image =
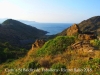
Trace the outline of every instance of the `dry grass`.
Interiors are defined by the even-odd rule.
[[[39,49],[33,49],[35,50],[30,50],[24,58],[21,58],[13,62],[12,63],[7,65],[7,66],[11,66],[10,65],[14,67],[17,66],[15,67],[19,67],[23,68],[28,62],[32,62],[33,60],[37,62],[39,65],[40,63],[40,69],[42,67],[46,68],[50,68],[52,64],[59,62],[67,65],[65,66],[70,69],[75,68],[79,68],[83,66],[84,62],[87,62],[89,59],[89,57],[98,58],[100,58],[100,50],[95,50],[92,54],[90,53],[80,51],[74,50],[66,50],[64,53],[56,55],[51,56],[47,55],[49,56],[40,57],[36,57],[36,51]],[[0,65],[0,69],[1,69],[6,66],[5,64],[1,64],[3,65]],[[6,75],[4,71],[3,70],[2,75]],[[11,64],[13,63],[13,65]]]
[[[100,58],[100,50],[95,50],[95,56],[93,57],[97,58]]]

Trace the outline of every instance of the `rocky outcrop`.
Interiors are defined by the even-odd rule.
[[[73,25],[68,28],[67,28],[60,33],[56,35],[60,36],[67,36],[65,35],[70,36],[72,36],[80,32],[79,28],[77,24],[73,24]]]
[[[97,38],[95,34],[93,33],[82,33],[84,34],[79,34],[78,37],[79,40],[89,40],[96,39]]]
[[[67,29],[66,34],[69,36],[75,35],[75,34],[79,33],[79,29],[77,24],[75,24],[73,25]]]
[[[66,29],[58,35],[63,35],[67,36],[65,35],[70,36],[75,36],[73,35],[77,36],[79,40],[87,40],[96,39],[97,37],[97,35],[93,32],[86,32],[80,31],[80,30],[77,24],[75,24],[70,27]]]
[[[76,51],[86,52],[90,53],[94,51],[94,47],[91,45],[89,41],[80,41],[78,42],[77,42],[72,45],[71,46],[72,50],[78,50]]]
[[[90,18],[86,20],[85,20],[78,24],[75,24],[71,26],[70,27],[65,29],[65,30],[58,34],[58,35],[63,36],[67,36],[65,35],[69,36],[72,36],[78,33],[79,34],[78,37],[79,39],[84,40],[88,40],[96,38],[98,36],[100,36],[100,16],[95,16]],[[92,31],[93,34],[91,34]],[[90,33],[87,33],[88,32]]]
[[[36,40],[34,44],[32,44],[32,50],[35,48],[41,48],[45,43],[45,41],[43,40]]]

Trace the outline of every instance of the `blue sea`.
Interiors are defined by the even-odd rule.
[[[50,32],[45,35],[51,35],[56,34],[61,32],[65,29],[71,26],[73,24],[69,23],[38,23],[31,25],[39,29],[46,30],[44,31]]]

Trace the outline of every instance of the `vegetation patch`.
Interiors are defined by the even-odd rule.
[[[39,56],[44,55],[51,55],[60,54],[65,51],[67,47],[71,45],[71,44],[75,42],[75,38],[71,36],[72,37],[66,36],[59,36],[54,39],[50,40],[47,42],[45,44],[42,48],[37,51],[37,53]]]
[[[89,42],[95,47],[99,49],[100,49],[100,40],[96,39],[92,40]]]

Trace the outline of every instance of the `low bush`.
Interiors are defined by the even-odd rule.
[[[75,42],[75,38],[74,37],[64,36],[59,36],[54,39],[50,40],[47,42],[45,44],[42,48],[37,51],[37,53],[39,56],[44,55],[51,55],[60,54],[65,51],[67,47],[71,45],[71,44]]]
[[[100,40],[96,39],[92,40],[91,39],[90,43],[97,48],[100,49]]]
[[[54,74],[57,75],[62,75],[63,73],[63,75],[66,73],[68,73],[65,65],[61,63],[54,63],[51,67],[52,69],[56,69],[55,70]],[[69,74],[66,74],[67,75]]]

